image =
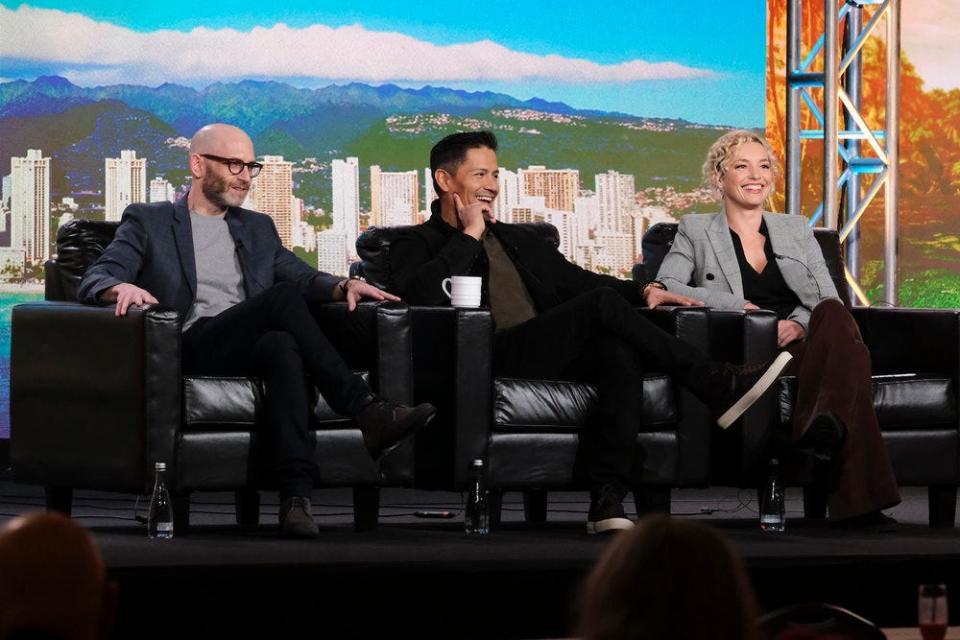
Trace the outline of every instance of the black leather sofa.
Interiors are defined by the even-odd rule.
[[[539,380],[493,377],[491,369],[493,326],[490,310],[411,306],[415,400],[433,402],[440,411],[430,430],[417,435],[417,486],[463,489],[471,459],[484,459],[491,496],[491,522],[497,524],[503,491],[523,491],[527,521],[545,520],[546,500],[548,490],[584,488],[573,475],[577,443],[597,403],[594,386],[573,380]],[[706,486],[710,480],[710,417],[705,406],[663,373],[651,372],[645,377],[643,417],[637,426],[637,459],[633,473],[635,502],[639,511],[669,511],[671,487]],[[362,259],[359,273],[376,286],[395,291],[390,264],[390,248],[401,228],[370,229],[358,239],[358,252]],[[670,308],[657,310],[639,309],[668,331],[707,350],[709,337],[708,312],[697,308]],[[747,331],[776,325],[772,314],[748,317]],[[557,230],[549,224],[532,225],[548,243],[558,246]]]
[[[242,524],[256,524],[259,514],[259,490],[272,487],[257,457],[258,418],[263,390],[258,379],[182,376],[180,368],[180,322],[175,311],[159,306],[115,318],[113,308],[78,305],[76,295],[80,278],[113,237],[117,224],[76,220],[58,230],[58,257],[46,265],[46,302],[17,305],[13,311],[11,369],[11,458],[14,481],[45,486],[48,507],[70,513],[73,488],[142,493],[151,488],[154,461],[166,461],[178,534],[188,528],[190,494],[196,491],[236,491],[237,519]],[[324,303],[312,308],[320,324],[353,369],[364,373],[383,397],[405,403],[413,399],[408,308],[398,304],[362,304],[351,314],[344,303]],[[313,428],[318,487],[353,487],[355,525],[359,530],[377,525],[380,486],[411,485],[413,478],[413,445],[406,442],[377,463],[369,455],[353,422],[333,412],[318,394]]]
[[[814,230],[840,297],[854,316],[872,358],[875,407],[899,485],[928,487],[929,525],[940,527],[954,527],[958,483],[960,479],[960,450],[958,384],[960,377],[960,310],[850,306],[839,236],[835,230],[819,229]],[[796,390],[796,378],[781,377],[774,407],[762,406],[746,418],[750,423],[732,427],[728,433],[714,433],[711,484],[755,486],[769,456],[784,454]],[[759,312],[710,311],[712,356],[719,359],[730,359],[729,349],[747,354],[751,360],[764,360],[776,354],[776,318],[748,332],[739,328]],[[655,274],[675,234],[677,225],[661,223],[650,228],[644,238],[644,264],[634,271],[641,278]],[[805,510],[808,516],[823,517],[826,507],[824,498],[812,485],[811,466],[796,463],[791,466],[795,482],[805,486]]]

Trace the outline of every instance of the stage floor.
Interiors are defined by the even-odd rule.
[[[396,489],[382,492],[380,528],[359,534],[352,529],[351,496],[349,490],[316,490],[313,508],[322,529],[317,541],[289,541],[276,539],[276,497],[264,493],[260,527],[247,531],[235,525],[232,493],[197,493],[192,506],[190,535],[167,542],[149,540],[134,514],[144,515],[147,500],[121,494],[77,492],[73,515],[91,529],[102,550],[112,576],[121,583],[121,612],[118,631],[143,634],[143,619],[161,599],[170,619],[145,631],[150,634],[179,633],[187,620],[198,620],[193,631],[221,638],[256,630],[274,635],[307,627],[328,631],[331,637],[379,637],[412,632],[421,637],[555,637],[569,634],[578,585],[608,540],[583,533],[588,503],[584,493],[551,492],[547,524],[534,526],[523,524],[520,494],[506,494],[503,528],[481,539],[463,535],[460,494]],[[673,516],[706,520],[722,531],[745,558],[764,610],[803,600],[824,600],[847,606],[885,626],[909,626],[915,620],[916,584],[929,581],[947,582],[952,596],[960,591],[960,535],[954,530],[926,528],[926,490],[905,488],[903,504],[889,512],[902,523],[896,533],[868,534],[839,531],[801,519],[800,491],[788,493],[788,531],[779,535],[758,531],[755,492],[719,489],[674,491],[672,506]],[[0,522],[43,505],[41,489],[0,480]],[[457,512],[454,520],[423,520],[412,515],[416,509],[445,509]]]

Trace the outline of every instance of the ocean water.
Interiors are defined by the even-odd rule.
[[[0,440],[9,438],[10,429],[9,408],[10,353],[11,345],[11,318],[13,307],[18,304],[42,300],[44,295],[40,292],[16,293],[0,292]]]

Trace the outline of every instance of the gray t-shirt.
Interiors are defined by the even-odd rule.
[[[242,271],[234,242],[225,219],[225,215],[204,215],[190,211],[197,279],[196,297],[183,324],[184,332],[201,317],[212,317],[237,304],[245,299]]]

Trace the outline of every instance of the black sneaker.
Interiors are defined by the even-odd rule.
[[[626,494],[626,490],[616,483],[609,483],[591,491],[591,500],[587,525],[587,534],[593,534],[604,533],[630,529],[634,526],[633,522],[626,517],[623,507],[623,500]]]
[[[319,532],[318,527],[312,515],[310,498],[294,496],[282,500],[279,513],[280,529],[281,536],[289,538],[316,538]]]
[[[793,357],[789,352],[784,351],[771,361],[755,365],[740,366],[727,364],[719,365],[720,369],[719,373],[720,385],[710,403],[713,412],[721,414],[716,423],[722,428],[728,428],[769,390]]]
[[[390,451],[405,439],[413,435],[418,429],[427,425],[435,417],[436,409],[433,405],[426,403],[411,407],[379,398],[374,398],[360,410],[355,419],[362,432],[365,445],[374,459]]]
[[[796,447],[802,451],[808,451],[818,463],[830,463],[839,457],[846,435],[846,427],[833,413],[828,411],[817,416],[807,430],[796,443]]]

